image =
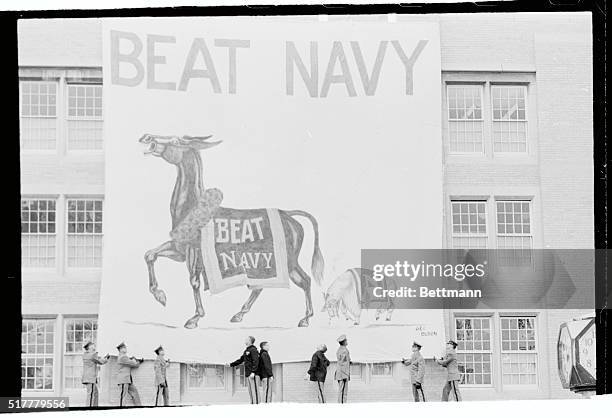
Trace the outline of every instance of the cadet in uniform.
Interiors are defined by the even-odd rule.
[[[322,344],[317,347],[317,351],[313,354],[310,367],[308,373],[310,376],[310,381],[314,382],[315,389],[319,403],[325,403],[324,388],[324,383],[326,378],[327,368],[330,363],[325,354],[327,348],[325,344]]]
[[[106,364],[110,356],[108,353],[105,357],[99,357],[97,352],[95,350],[95,344],[91,342],[87,342],[83,347],[85,351],[83,355],[83,367],[82,382],[86,387],[87,392],[86,397],[87,406],[92,407],[98,407],[98,369],[99,365]]]
[[[259,366],[259,354],[257,348],[254,346],[255,338],[249,335],[245,340],[246,348],[241,357],[234,362],[230,363],[230,367],[235,367],[243,363],[244,363],[245,373],[251,404],[259,404],[259,391],[257,382],[259,378],[257,374]]]
[[[454,340],[448,341],[446,346],[447,350],[445,356],[437,360],[437,363],[447,368],[447,380],[442,392],[442,401],[449,401],[449,394],[452,393],[458,403],[462,399],[457,385],[460,377],[458,366],[457,357],[455,350],[458,345]]]
[[[337,351],[337,362],[335,374],[335,380],[338,381],[339,388],[338,397],[338,403],[346,403],[348,392],[348,382],[350,379],[350,366],[351,360],[349,351],[347,347],[348,343],[346,335],[341,335],[337,340],[340,346]]]
[[[414,400],[416,402],[422,401],[425,402],[425,397],[422,386],[424,377],[424,359],[420,352],[422,345],[416,342],[413,342],[412,349],[413,353],[410,359],[402,359],[402,363],[410,367],[410,373],[412,385]]]
[[[120,387],[120,407],[124,406],[126,397],[130,396],[135,406],[141,406],[138,390],[133,383],[132,373],[132,369],[139,367],[144,360],[142,359],[137,359],[127,356],[127,346],[123,342],[116,347],[119,352],[118,359],[119,370],[118,368],[117,382]]]
[[[261,380],[262,384],[262,399],[264,403],[268,403],[272,402],[272,396],[273,390],[272,386],[273,380],[273,372],[271,359],[269,355],[269,351],[270,347],[269,343],[264,341],[260,344],[259,363],[259,370],[258,374]]]
[[[164,347],[160,346],[154,350],[157,356],[154,362],[155,379],[156,395],[155,402],[155,406],[158,406],[160,395],[163,399],[164,406],[169,406],[169,392],[167,380],[166,375],[166,370],[171,361],[164,358],[165,353],[163,348]]]

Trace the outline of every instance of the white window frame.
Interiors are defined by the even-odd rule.
[[[534,239],[533,216],[533,201],[530,199],[501,199],[497,198],[494,202],[495,214],[495,231],[496,247],[499,248],[500,237],[511,237],[530,238],[530,247],[526,249],[530,250],[534,248]],[[521,233],[509,233],[505,232],[503,233],[499,233],[498,226],[498,215],[499,215],[497,207],[498,203],[517,203],[522,204],[526,203],[528,205],[529,221],[529,234]],[[516,247],[503,247],[503,249],[519,249]],[[514,220],[513,223],[514,226]]]
[[[447,133],[447,148],[449,155],[483,156],[485,154],[487,138],[486,131],[486,106],[484,88],[485,87],[484,82],[445,82],[445,121]],[[451,119],[450,114],[449,97],[449,90],[458,86],[463,86],[478,87],[480,96],[481,108],[481,119]],[[451,143],[450,128],[451,122],[468,122],[466,121],[481,122],[482,124],[482,151],[453,151]]]
[[[476,354],[489,355],[490,359],[490,377],[491,375],[490,383],[483,383],[479,384],[475,383],[461,383],[462,386],[473,388],[477,388],[481,387],[485,388],[494,387],[496,378],[495,371],[495,358],[494,354],[495,340],[495,319],[493,314],[466,315],[460,314],[462,315],[455,314],[453,317],[453,332],[455,341],[460,342],[460,338],[458,336],[457,320],[463,320],[488,319],[489,323],[489,350],[482,349],[480,350],[471,349],[473,350],[460,350],[458,346],[457,352],[458,356],[469,354],[473,355]]]
[[[491,148],[491,152],[495,155],[507,156],[526,155],[530,154],[530,129],[529,96],[529,83],[503,82],[490,82],[489,91],[490,115],[491,133],[490,138]],[[503,122],[503,119],[494,119],[493,96],[493,89],[496,87],[522,87],[524,92],[525,108],[525,118],[521,120],[516,120],[516,122],[525,122],[525,151],[495,151],[495,144],[493,136],[493,127],[496,122]]]
[[[58,264],[59,236],[59,228],[60,218],[58,217],[59,209],[58,200],[56,197],[48,196],[26,196],[21,196],[20,203],[20,217],[22,210],[21,204],[22,205],[24,201],[39,201],[53,202],[55,206],[55,221],[54,219],[55,230],[52,234],[48,232],[44,233],[37,232],[37,233],[26,232],[20,231],[22,251],[23,251],[23,236],[33,236],[37,235],[54,236],[54,258],[53,265],[49,266],[25,266],[23,262],[23,252],[21,260],[22,262],[22,267],[24,270],[33,271],[39,270],[50,271],[57,269]],[[50,213],[47,209],[46,214]],[[24,223],[22,219],[22,223]]]
[[[350,378],[353,379],[363,380],[364,376],[364,364],[362,363],[357,363],[351,362],[350,367]],[[359,370],[359,373],[353,373],[354,368]]]
[[[65,199],[65,212],[64,217],[65,225],[64,256],[64,262],[67,270],[77,270],[81,271],[86,270],[94,270],[99,271],[102,267],[102,265],[98,266],[70,266],[69,263],[69,237],[82,235],[85,236],[100,236],[102,241],[100,260],[100,263],[102,263],[104,248],[104,198],[99,196],[67,196]],[[102,206],[101,212],[102,214],[102,233],[73,233],[69,232],[69,222],[68,218],[69,214],[69,206],[71,201],[94,201],[92,202],[100,201]]]
[[[532,389],[540,386],[540,370],[541,364],[539,351],[539,326],[538,315],[525,313],[516,314],[504,313],[503,312],[498,314],[497,323],[499,327],[499,346],[500,354],[499,359],[500,381],[501,387],[512,389]],[[503,319],[509,319],[507,318],[526,319],[533,319],[534,328],[535,350],[504,350],[502,342],[503,340],[503,331],[501,323]],[[508,384],[503,382],[503,378],[504,374],[503,369],[503,354],[532,354],[535,359],[535,374],[536,384]]]
[[[244,363],[232,368],[230,366],[232,386],[234,391],[246,391],[247,389],[246,378],[247,380],[244,367]],[[243,383],[240,383],[242,379]]]
[[[394,362],[374,362],[369,364],[370,373],[369,374],[372,380],[373,379],[392,379],[394,375],[395,371],[395,366]],[[374,370],[377,365],[386,365],[390,366],[390,373],[386,374],[374,374]]]
[[[70,124],[73,122],[99,122],[102,124],[104,120],[104,100],[102,87],[102,83],[97,81],[87,82],[74,82],[70,81],[65,83],[65,91],[64,95],[65,99],[63,105],[66,123],[65,128],[65,146],[68,153],[103,153],[104,149],[104,144],[103,131],[101,141],[102,143],[100,148],[70,148],[70,136],[71,128]],[[100,87],[101,91],[101,116],[70,116],[70,91],[71,87]]]
[[[66,380],[67,376],[66,369],[67,364],[65,359],[69,356],[71,357],[80,358],[84,352],[83,346],[85,342],[90,341],[89,339],[85,339],[75,346],[75,351],[68,351],[67,346],[69,341],[68,334],[68,327],[70,323],[81,321],[81,322],[90,321],[95,324],[95,330],[92,330],[93,337],[91,340],[93,343],[97,343],[97,335],[98,321],[97,317],[65,317],[63,323],[63,329],[62,352],[63,357],[62,366],[62,385],[65,390],[78,390],[82,389],[81,385],[74,387],[68,387],[66,384]]]
[[[101,96],[101,116],[71,116],[70,113],[70,88],[73,87],[99,87],[102,95],[103,93],[102,83],[98,82],[66,82],[66,99],[64,104],[65,108],[65,114],[67,120],[91,120],[100,121],[104,120],[104,106],[103,101],[105,99]]]
[[[185,363],[185,391],[192,393],[198,393],[204,391],[211,391],[215,392],[222,391],[226,391],[228,384],[228,375],[226,371],[227,368],[223,365],[214,364],[206,363]],[[212,387],[203,385],[204,386],[191,386],[190,384],[189,367],[193,366],[203,366],[204,371],[206,367],[214,367],[222,370],[223,380],[223,386],[216,386]]]
[[[450,217],[451,248],[460,248],[454,245],[455,238],[459,239],[466,238],[470,241],[470,238],[479,239],[484,239],[485,243],[485,249],[489,247],[489,228],[488,203],[487,199],[480,199],[476,198],[470,199],[467,198],[463,199],[450,198]],[[454,204],[461,204],[464,203],[472,203],[481,204],[484,206],[485,224],[485,233],[470,233],[454,232],[454,225],[455,227],[453,216],[454,216],[453,207]],[[465,249],[471,249],[470,247]]]
[[[43,353],[28,353],[24,351],[23,340],[22,343],[22,352],[21,356],[22,362],[22,369],[23,367],[23,361],[29,359],[43,359],[41,360],[51,359],[51,387],[47,389],[28,388],[24,388],[22,383],[22,392],[54,392],[56,388],[56,361],[56,320],[53,318],[30,318],[23,318],[22,321],[24,325],[26,322],[47,323],[51,325],[52,343],[51,341],[52,353],[47,353],[45,348]],[[34,383],[36,386],[36,377],[34,377]],[[23,325],[22,326],[22,340],[23,338]],[[44,342],[47,342],[46,335]],[[48,343],[43,345],[49,345]]]
[[[61,97],[60,90],[61,80],[57,79],[39,79],[25,78],[19,78],[19,109],[20,131],[20,151],[27,153],[31,153],[54,154],[58,152],[60,140],[62,134],[60,129],[61,113]],[[23,115],[23,84],[51,84],[55,85],[56,98],[55,101],[55,116],[40,116]],[[54,147],[48,148],[24,148],[23,143],[23,130],[22,119],[55,119],[55,130]]]
[[[442,71],[442,79],[441,96],[443,97],[441,115],[443,122],[443,133],[444,151],[447,164],[468,162],[473,160],[480,161],[516,161],[537,163],[538,142],[538,132],[536,128],[530,129],[529,127],[537,127],[538,123],[536,90],[537,91],[536,73],[532,71],[515,72],[468,71]],[[447,86],[455,84],[483,85],[484,93],[483,109],[484,125],[484,154],[476,153],[460,153],[450,152],[450,133],[448,123],[448,107],[449,103],[447,90]],[[527,143],[526,152],[493,152],[494,146],[492,137],[493,123],[491,85],[518,85],[525,86],[527,90],[526,95]]]

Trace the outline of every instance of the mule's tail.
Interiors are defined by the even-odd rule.
[[[311,267],[311,271],[315,281],[320,287],[323,281],[324,267],[324,261],[319,245],[319,239],[318,224],[316,220],[312,215],[307,212],[299,210],[294,210],[292,211],[285,211],[287,215],[292,216],[301,216],[305,217],[309,219],[313,226],[314,234],[314,250],[312,258]]]

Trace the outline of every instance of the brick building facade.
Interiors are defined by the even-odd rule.
[[[444,217],[447,247],[594,248],[591,22],[589,14],[430,15],[426,18],[439,22],[442,67],[441,82],[443,135],[440,144],[444,150]],[[96,335],[101,270],[104,205],[104,170],[101,25],[95,19],[55,22],[21,21],[19,37],[19,63],[21,131],[23,335],[22,385],[24,396],[44,395],[69,396],[72,404],[83,404],[85,391],[80,383],[80,350],[83,341]],[[560,323],[591,312],[542,310],[524,311],[444,311],[446,336],[460,341],[463,378],[461,389],[465,400],[574,397],[561,387],[557,373],[556,340]],[[172,402],[189,404],[249,402],[242,375],[222,365],[192,365],[173,363],[168,373]],[[398,363],[354,364],[349,399],[363,401],[396,401],[410,399],[408,370]],[[306,380],[306,362],[275,365],[276,400],[308,402],[315,399]],[[439,400],[446,372],[428,358],[425,391],[428,400]],[[113,360],[101,370],[101,404],[117,404],[118,393],[113,377],[116,366]],[[146,361],[135,374],[144,404],[154,403],[152,363]],[[328,381],[329,399],[335,399],[336,387]],[[386,16],[353,18],[387,20]]]

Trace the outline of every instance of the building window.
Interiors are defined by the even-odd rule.
[[[535,328],[535,317],[500,317],[501,329],[501,364],[503,384],[510,385],[533,385],[537,384],[537,350]]]
[[[67,104],[67,148],[70,150],[101,150],[103,146],[102,86],[94,84],[69,84],[67,92],[68,99]]]
[[[22,390],[53,390],[53,363],[54,341],[54,320],[40,319],[24,319],[22,322],[22,330],[21,339],[22,349],[21,372]]]
[[[22,267],[41,267],[46,268],[53,267],[55,263],[56,229],[56,204],[55,200],[45,199],[21,199],[21,229],[22,251]]]
[[[483,120],[482,97],[482,85],[448,85],[447,89],[448,107],[448,121],[449,127],[450,149],[452,153],[483,153]]]
[[[27,81],[20,82],[20,123],[21,149],[44,150],[54,150],[56,147],[57,105],[57,82]]]
[[[496,201],[497,219],[497,234],[498,248],[503,249],[532,249],[532,236],[530,210],[530,201]]]
[[[393,363],[389,362],[383,362],[379,363],[374,363],[372,364],[371,373],[372,377],[385,377],[392,376],[393,367]]]
[[[96,342],[97,334],[97,319],[70,319],[66,321],[65,332],[64,380],[66,388],[73,389],[82,387],[81,381],[83,368],[82,362],[83,346],[88,341]]]
[[[492,127],[493,147],[494,152],[527,152],[527,124],[526,101],[526,87],[513,85],[491,85],[493,123]]]
[[[245,389],[246,387],[246,380],[244,364],[242,364],[237,367],[234,368],[234,387],[237,389]]]
[[[491,361],[492,353],[491,322],[490,318],[456,318],[455,323],[456,340],[458,344],[457,350],[459,369],[461,376],[461,383],[469,385],[488,385],[492,384],[492,374]]]
[[[362,379],[363,374],[362,373],[362,364],[358,363],[351,363],[350,366],[350,377],[353,379]]]
[[[221,388],[225,388],[225,375],[224,366],[220,365],[204,364],[186,364],[187,376],[186,385],[187,389]]]
[[[487,229],[486,206],[486,201],[451,201],[452,223],[452,242],[453,248],[477,249],[487,247]]]
[[[98,199],[69,199],[67,202],[67,263],[68,267],[100,267],[102,259],[102,242],[103,238],[102,227],[102,200]]]

